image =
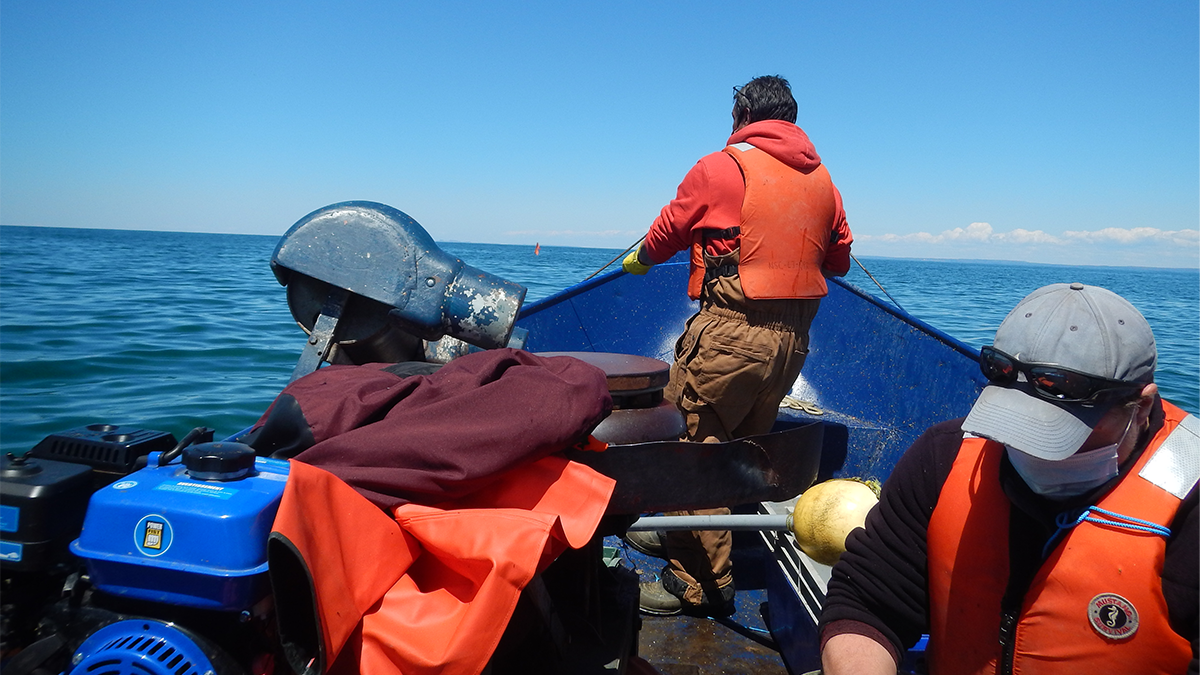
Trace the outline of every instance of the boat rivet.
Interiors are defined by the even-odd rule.
[[[432,287],[435,285],[436,281],[433,277],[429,277],[430,278],[427,278],[425,284],[426,282],[427,287]]]
[[[318,340],[316,336],[310,336],[308,342],[309,344],[314,345],[316,344]]]

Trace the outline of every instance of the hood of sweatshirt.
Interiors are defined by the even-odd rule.
[[[810,171],[820,165],[821,160],[812,143],[804,131],[794,124],[781,120],[765,120],[752,123],[733,133],[726,144],[731,145],[742,142],[747,142],[762,150],[791,167],[806,172]]]

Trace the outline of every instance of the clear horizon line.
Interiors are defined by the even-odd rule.
[[[871,259],[904,260],[935,262],[958,262],[1005,263],[1067,267],[1090,267],[1124,269],[1182,270],[1200,272],[1200,256],[1197,260],[1195,266],[1181,265],[1148,266],[1144,265],[1110,265],[1083,263],[1054,263],[1005,258],[980,258],[937,256],[892,256],[872,254],[857,254],[856,258]],[[275,238],[282,237],[284,233],[276,234],[246,233],[204,230],[162,230],[156,229],[45,225],[7,224],[0,223],[0,227],[20,227],[50,229],[73,229],[186,234],[202,234],[269,237]],[[436,243],[478,244],[502,246],[527,246],[522,244],[495,242],[471,241],[459,239],[434,239]],[[612,251],[621,251],[620,247],[554,244],[545,244],[542,248],[579,248]]]

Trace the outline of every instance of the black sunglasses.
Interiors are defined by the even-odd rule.
[[[743,87],[741,86],[734,86],[733,89],[735,101],[735,110],[748,110],[750,107],[750,102],[747,96],[741,91]]]
[[[981,348],[980,357],[980,369],[990,382],[1002,384],[1016,382],[1018,373],[1024,373],[1036,394],[1047,400],[1063,403],[1095,403],[1133,394],[1144,387],[1145,383],[1134,383],[1095,376],[1056,365],[1042,364],[1027,364],[989,345]]]

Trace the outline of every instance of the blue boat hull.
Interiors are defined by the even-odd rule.
[[[904,450],[931,424],[964,415],[985,384],[977,364],[977,352],[965,344],[850,285],[834,279],[810,332],[810,354],[791,395],[812,403],[825,412],[818,417],[793,409],[780,409],[779,424],[783,427],[816,420],[824,422],[826,443],[819,480],[833,476],[885,479]],[[688,266],[681,256],[654,268],[643,278],[615,271],[524,307],[516,325],[529,331],[526,348],[531,351],[590,351],[635,354],[672,362],[674,345],[688,318],[698,310],[698,303],[688,299],[685,292]]]
[[[820,420],[824,427],[824,442],[817,481],[839,476],[885,481],[901,455],[928,426],[966,414],[986,382],[979,370],[976,350],[937,329],[851,285],[834,278],[810,332],[810,354],[790,395],[819,407],[821,415],[781,407],[776,430]],[[517,324],[528,331],[526,347],[531,351],[590,351],[635,354],[672,362],[675,342],[699,304],[686,298],[688,261],[681,255],[638,278],[616,270],[524,307]],[[763,556],[768,628],[789,668],[794,674],[820,668],[816,626],[831,569],[804,556],[789,533],[765,532],[760,536],[768,555]],[[786,513],[791,503],[761,503],[756,509],[763,513]]]

